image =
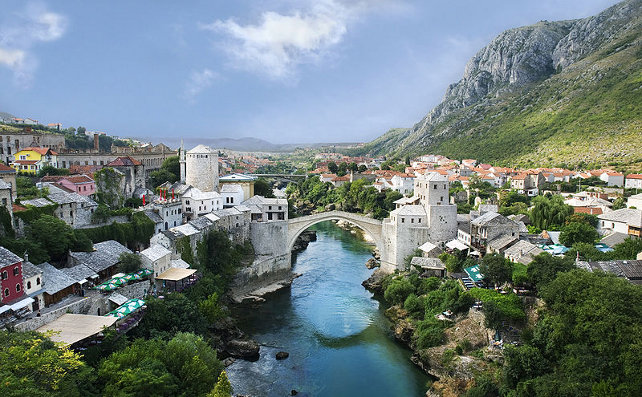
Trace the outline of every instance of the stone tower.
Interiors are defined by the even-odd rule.
[[[449,182],[447,176],[435,172],[426,174],[415,179],[415,195],[419,197],[420,203],[425,209],[427,217],[427,223],[430,229],[430,242],[445,242],[456,237],[457,231],[457,210],[455,205],[450,204],[449,191]]]
[[[192,149],[185,154],[185,183],[199,189],[204,192],[218,191],[218,152],[208,146],[200,145]]]

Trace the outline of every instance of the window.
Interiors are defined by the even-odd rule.
[[[27,289],[31,289],[31,281],[28,281],[27,284]]]
[[[9,296],[10,292],[8,288],[5,288],[4,293],[4,295],[5,297]]]
[[[21,291],[21,287],[20,283],[17,283],[16,286],[16,292],[20,292]]]
[[[272,206],[269,206],[269,210],[272,210]]]
[[[437,185],[435,183],[434,188],[435,189],[437,189]]]
[[[402,217],[401,220],[402,223],[405,223],[405,218]]]
[[[186,200],[186,205],[190,205],[190,201],[188,200]]]
[[[418,220],[418,223],[421,223],[422,219],[420,217]]]
[[[14,267],[13,271],[13,275],[15,276],[19,276],[18,275],[20,271],[19,272],[19,267],[15,266],[17,267]]]
[[[19,156],[20,160],[26,160],[27,155],[26,157],[26,155],[21,155]]]
[[[411,223],[414,223],[414,218],[411,218]]]
[[[39,276],[36,280],[36,284],[38,285],[42,284],[41,283]]]

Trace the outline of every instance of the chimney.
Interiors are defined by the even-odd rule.
[[[95,133],[94,134],[93,136],[94,140],[94,149],[95,151],[99,151],[99,134]]]

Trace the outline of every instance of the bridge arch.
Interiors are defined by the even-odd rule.
[[[355,225],[367,233],[372,237],[379,252],[383,252],[382,222],[375,219],[352,213],[341,211],[329,211],[312,215],[295,218],[288,220],[288,248],[290,252],[294,244],[299,235],[304,231],[315,224],[325,221],[332,220],[343,220]]]

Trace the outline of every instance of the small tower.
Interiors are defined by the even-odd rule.
[[[181,145],[179,151],[180,176],[180,181],[181,183],[185,183],[186,179],[186,163],[185,152],[182,138],[181,140]]]
[[[218,165],[218,152],[208,146],[199,145],[186,153],[185,167],[186,173],[185,183],[199,189],[204,192],[209,192],[218,191],[219,178]]]

